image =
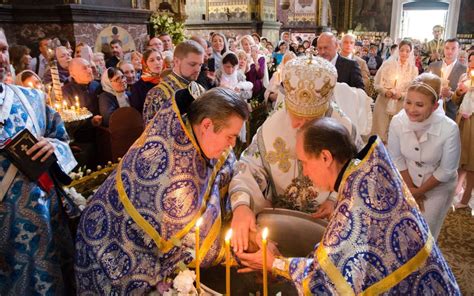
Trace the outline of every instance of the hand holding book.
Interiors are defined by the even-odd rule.
[[[40,138],[39,141],[30,148],[27,150],[26,155],[31,156],[31,160],[35,161],[40,158],[40,162],[45,162],[54,152],[54,146],[44,138]]]

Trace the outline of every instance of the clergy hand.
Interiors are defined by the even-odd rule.
[[[243,252],[248,249],[249,243],[249,232],[252,231],[256,232],[256,222],[255,215],[249,207],[245,205],[239,205],[233,212],[233,216],[231,224],[234,234],[231,242],[235,253]]]
[[[236,253],[236,255],[240,260],[243,266],[245,267],[238,270],[239,273],[246,273],[254,271],[263,269],[263,261],[262,248],[261,250],[262,245],[261,238],[257,242],[260,250],[254,253]],[[272,241],[268,241],[267,248],[267,270],[271,271],[275,257],[280,255],[280,253],[275,245]]]
[[[39,138],[41,139],[26,152],[27,155],[31,155],[35,153],[33,157],[31,158],[34,162],[36,159],[41,158],[40,162],[43,162],[47,160],[52,153],[54,153],[54,146],[48,141],[44,138]]]
[[[457,84],[459,85],[458,86],[456,91],[459,96],[460,94],[460,96],[464,94],[468,91],[468,87],[462,82],[461,82]]]
[[[335,202],[330,200],[326,200],[323,204],[322,203],[316,212],[311,215],[315,218],[321,219],[328,218],[329,218],[332,213],[334,210]]]
[[[98,115],[94,115],[96,116],[93,116],[91,120],[92,124],[92,125],[96,127],[101,125],[102,121],[102,116]]]

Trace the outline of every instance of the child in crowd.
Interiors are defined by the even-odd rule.
[[[239,70],[238,72],[239,59],[235,53],[232,52],[228,52],[223,55],[222,59],[221,66],[216,72],[216,85],[218,86],[225,87],[229,88],[233,90],[239,91],[238,83],[246,80],[245,76]]]

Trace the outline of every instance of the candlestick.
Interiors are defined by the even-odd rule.
[[[264,296],[268,296],[268,288],[267,269],[267,243],[268,229],[269,228],[265,227],[262,233],[262,244],[263,264],[263,294]]]
[[[226,296],[230,296],[231,294],[230,289],[231,291],[230,280],[230,268],[231,264],[230,253],[230,240],[232,236],[232,229],[229,229],[226,234],[225,239],[225,246],[226,266]]]
[[[202,223],[202,217],[200,217],[197,221],[195,227],[195,241],[196,247],[195,245],[196,261],[196,288],[199,296],[200,292],[200,253],[199,255],[200,249],[200,226]]]

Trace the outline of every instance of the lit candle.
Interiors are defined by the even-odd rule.
[[[75,99],[75,104],[78,109],[80,108],[80,105],[78,96],[76,94]]]
[[[63,110],[67,110],[67,103],[64,99],[63,102]]]
[[[197,221],[195,227],[195,243],[196,263],[196,288],[199,295],[200,293],[200,253],[199,255],[200,249],[200,226],[202,223],[202,217],[200,217]]]
[[[29,88],[33,88],[34,87],[32,82],[28,82],[28,86]]]
[[[262,235],[262,244],[263,264],[263,294],[264,296],[268,296],[268,288],[267,269],[267,243],[268,229],[266,226],[263,230]]]
[[[471,83],[471,85],[469,86],[473,87],[474,83],[474,69],[470,71]]]
[[[58,111],[60,110],[60,104],[58,103],[57,102],[54,106],[55,110]]]
[[[226,266],[226,296],[230,296],[231,294],[230,289],[231,291],[230,280],[230,271],[231,263],[230,244],[230,240],[232,236],[232,229],[229,229],[226,234],[225,239],[225,246]]]

